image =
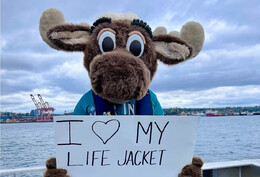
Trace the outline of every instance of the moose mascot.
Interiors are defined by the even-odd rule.
[[[84,52],[84,57],[83,62],[90,79],[92,89],[82,96],[74,110],[74,115],[163,115],[163,111],[160,104],[157,99],[156,95],[148,88],[156,72],[158,64],[158,60],[167,65],[175,65],[196,57],[202,49],[204,38],[204,32],[203,28],[199,23],[191,21],[182,26],[180,33],[176,31],[168,33],[164,27],[157,27],[153,32],[147,23],[141,20],[134,14],[114,14],[107,13],[101,16],[91,26],[86,23],[75,24],[65,22],[65,18],[59,10],[51,8],[44,11],[40,19],[40,33],[43,40],[52,48],[69,52]],[[186,165],[180,173],[178,177],[201,177],[203,161],[199,157],[194,157],[191,164]],[[56,169],[56,158],[50,158],[46,163],[45,177],[68,177],[65,169]]]

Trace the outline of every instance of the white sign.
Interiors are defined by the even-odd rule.
[[[165,116],[61,116],[55,118],[55,130],[56,152],[57,164],[58,168],[62,168],[67,169],[68,173],[71,177],[102,177],[106,176],[111,177],[142,177],[146,176],[153,177],[173,177],[177,176],[185,165],[191,163],[193,155],[196,134],[200,118],[191,116],[187,117]]]

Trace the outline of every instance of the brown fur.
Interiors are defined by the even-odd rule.
[[[67,170],[63,169],[57,169],[56,166],[56,158],[53,157],[49,159],[46,162],[46,164],[47,170],[45,171],[43,176],[46,177],[70,177],[67,174]]]
[[[201,167],[203,166],[203,162],[201,158],[197,157],[193,157],[192,164],[189,164],[183,167],[182,172],[177,176],[180,177],[202,177],[202,171]]]
[[[102,54],[99,48],[98,42],[96,38],[100,30],[104,28],[110,28],[116,32],[116,44],[117,48],[126,48],[126,45],[129,33],[136,30],[141,32],[145,38],[146,42],[144,52],[140,59],[143,61],[151,72],[151,79],[152,79],[157,69],[157,66],[156,55],[154,47],[153,42],[147,33],[142,27],[136,26],[132,26],[130,25],[130,21],[115,21],[111,23],[104,23],[97,26],[94,30],[87,44],[88,47],[85,49],[84,54],[85,54],[84,59],[84,64],[85,68],[89,71],[89,66],[94,57]]]
[[[182,173],[179,173],[178,177],[202,177],[202,169],[203,163],[204,163],[202,159],[198,157],[193,157],[192,163],[185,166],[183,168],[181,172]],[[70,177],[67,175],[67,171],[64,169],[56,169],[56,159],[55,158],[51,158],[47,160],[46,165],[47,169],[44,174],[44,177]],[[52,167],[50,170],[50,164],[52,164],[51,167]],[[55,165],[53,165],[54,163]],[[53,168],[54,166],[55,168]]]
[[[145,95],[157,69],[157,59],[166,64],[172,65],[177,64],[193,57],[193,49],[191,46],[195,47],[196,55],[201,50],[204,40],[197,40],[193,35],[192,30],[197,29],[195,34],[204,37],[203,28],[193,23],[186,25],[184,29],[185,34],[183,40],[179,37],[165,34],[166,29],[162,32],[155,33],[156,35],[152,38],[151,30],[146,31],[143,27],[134,23],[131,26],[131,20],[112,20],[112,22],[104,22],[96,24],[92,31],[89,26],[82,25],[62,24],[65,20],[62,13],[56,10],[47,10],[45,14],[41,17],[40,30],[44,41],[52,47],[59,50],[72,51],[84,51],[84,65],[89,74],[93,91],[103,98],[115,103],[121,103],[135,99],[141,99]],[[144,36],[146,43],[144,46],[144,52],[140,58],[136,57],[126,49],[127,40],[131,31],[138,31]],[[99,47],[97,37],[98,33],[105,28],[110,28],[116,32],[116,47],[113,51],[102,53]],[[199,158],[194,158],[191,164],[185,166],[182,170],[178,177],[201,177],[202,173],[201,168],[204,162]],[[56,159],[52,158],[46,161],[46,170],[43,177],[68,177],[66,169],[56,169]],[[53,16],[48,24],[48,15]],[[51,27],[48,31],[46,35],[47,27]],[[52,23],[57,22],[56,26]]]
[[[202,167],[204,163],[202,159],[199,157],[193,157],[192,164],[200,168]]]
[[[190,55],[190,51],[188,47],[184,45],[179,44],[174,42],[168,43],[162,42],[158,42],[154,44],[157,52],[161,51],[160,52],[161,54],[168,58],[180,60],[178,59],[185,59]]]
[[[177,64],[192,56],[192,48],[184,41],[179,38],[169,35],[161,35],[155,36],[153,40],[144,28],[135,25],[131,25],[131,21],[125,20],[116,20],[118,21],[106,22],[99,24],[91,31],[89,27],[79,25],[67,24],[57,26],[49,30],[47,34],[51,42],[63,50],[70,51],[84,51],[84,65],[88,72],[90,77],[93,91],[102,97],[116,103],[120,103],[135,99],[140,99],[145,95],[157,69],[157,59],[166,64],[172,65]],[[146,42],[142,56],[139,59],[126,50],[126,45],[129,33],[133,31],[139,31],[144,37]],[[116,50],[102,54],[99,47],[97,37],[100,31],[105,28],[109,28],[116,32]],[[122,75],[126,75],[128,77],[122,77]]]
[[[49,169],[45,171],[44,176],[45,177],[70,177],[67,175],[67,171],[64,169]]]
[[[184,45],[188,46],[190,45],[186,44],[188,43],[183,40],[174,36],[169,35],[165,34],[166,35],[158,35],[153,37],[153,39],[155,42],[158,41],[163,41],[167,43],[174,42]]]
[[[82,51],[85,49],[87,40],[84,41],[83,43],[81,39],[80,42],[74,43],[69,41],[74,39],[72,38],[79,38],[85,35],[85,38],[88,38],[89,35],[91,30],[89,27],[80,25],[66,24],[68,25],[60,25],[50,29],[47,33],[47,35],[48,39],[60,49],[67,51]],[[56,37],[59,33],[59,38]],[[77,33],[78,31],[78,35]],[[55,38],[54,37],[55,34]]]
[[[170,51],[168,52],[171,53],[172,57],[169,57],[166,52],[156,50],[157,56],[157,58],[161,61],[166,64],[173,65],[177,64],[186,60],[192,57],[192,51],[193,51],[192,47],[182,40],[181,39],[171,35],[157,35],[159,36],[154,36],[154,41],[155,45],[161,45],[162,48],[164,44],[165,46],[165,50],[167,50],[167,48],[174,48],[169,45],[174,44],[177,46],[173,47],[176,49],[176,52]],[[184,53],[186,47],[187,47],[189,51],[188,56],[185,51],[185,53]],[[186,58],[180,57],[180,56],[184,55]],[[177,54],[181,54],[182,55],[175,55]],[[160,49],[159,47],[156,49]],[[169,46],[167,47],[168,44]],[[180,47],[179,49],[177,48]],[[176,54],[174,54],[175,52]]]
[[[157,69],[157,63],[155,50],[151,39],[147,32],[142,27],[136,26],[131,26],[129,21],[116,21],[112,23],[103,23],[97,26],[94,30],[87,45],[87,47],[84,52],[84,67],[88,70],[91,81],[93,91],[97,94],[104,98],[117,103],[121,103],[129,100],[136,99],[140,99],[144,96],[147,91],[151,81]],[[137,30],[141,32],[145,38],[146,42],[143,54],[139,59],[130,53],[126,48],[126,46],[129,32]],[[116,32],[116,45],[117,49],[111,52],[107,52],[103,54],[101,52],[98,45],[97,36],[100,30],[105,28],[110,28]],[[97,72],[96,68],[91,70],[90,66],[94,66],[98,67],[97,64],[98,63],[100,69],[96,74],[93,72]],[[122,80],[124,74],[128,75]],[[113,70],[114,66],[118,70]],[[107,73],[101,76],[101,73]],[[120,80],[120,84],[118,83]],[[143,71],[139,70],[142,69]]]
[[[51,158],[46,161],[46,167],[49,169],[56,169],[56,158],[53,157]]]
[[[60,25],[50,29],[47,34],[51,42],[63,50],[70,51],[84,51],[84,65],[88,72],[90,77],[93,91],[97,94],[104,98],[117,103],[125,102],[134,99],[140,99],[145,95],[157,69],[157,59],[158,59],[166,64],[172,65],[177,64],[192,56],[192,48],[184,41],[176,37],[168,35],[161,35],[155,36],[153,40],[144,28],[136,25],[131,25],[131,21],[125,20],[118,20],[110,22],[105,22],[97,25],[92,32],[88,26],[68,24]],[[139,59],[126,50],[126,45],[129,33],[133,31],[139,31],[144,37],[146,42],[142,56]],[[105,28],[109,28],[116,32],[116,50],[102,54],[99,47],[97,37],[100,31]],[[120,75],[125,75],[128,77],[123,77]],[[92,65],[94,68],[90,69]]]
[[[107,52],[102,55],[96,56],[90,65],[90,78],[93,91],[104,98],[110,100],[116,100],[117,103],[122,103],[128,100],[136,99],[138,100],[142,98],[146,93],[148,89],[150,82],[150,72],[145,64],[140,59],[135,57],[131,54],[125,49],[118,49],[111,52]]]
[[[157,58],[164,63],[170,65],[175,65],[180,63],[184,61],[184,59],[175,60],[167,58],[163,55],[159,53],[157,53]]]

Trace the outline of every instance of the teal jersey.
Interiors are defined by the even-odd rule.
[[[92,90],[89,90],[88,92],[83,95],[77,104],[74,110],[73,115],[96,115],[96,110],[94,101],[93,94]],[[136,105],[136,100],[131,100],[131,101],[121,104],[115,104],[114,106],[115,114],[118,115],[135,115]],[[162,108],[158,100],[156,95],[150,90],[149,89],[150,99],[151,97],[151,102],[153,113],[153,115],[164,115],[163,109]],[[109,113],[104,113],[105,115],[109,115]]]

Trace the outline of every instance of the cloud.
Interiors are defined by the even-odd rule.
[[[46,65],[39,65],[39,73],[36,68],[35,70],[29,69],[31,70],[1,70],[1,74],[2,78],[1,83],[1,94],[12,94],[23,91],[28,91],[36,89],[42,89],[50,87],[57,87],[62,90],[67,91],[73,93],[84,93],[90,89],[90,83],[87,72],[83,66],[81,58],[66,62],[65,62],[60,65],[58,65],[47,68]]]
[[[181,89],[188,90],[203,90],[221,86],[232,86],[255,85],[260,85],[260,72],[259,68],[260,64],[259,56],[260,44],[249,47],[241,47],[233,49],[217,49],[207,50],[203,52],[196,58],[190,61],[184,63],[177,66],[172,67],[164,66],[163,64],[159,65],[159,69],[151,86],[155,91],[168,91]]]
[[[250,85],[248,86],[241,86],[235,87],[231,86],[225,87],[218,87],[206,90],[191,91],[183,90],[179,90],[163,92],[157,92],[157,96],[163,108],[178,107],[190,107],[203,108],[233,106],[254,106],[259,105],[260,101],[260,85]],[[30,110],[35,109],[35,107],[29,95],[32,93],[38,101],[37,94],[41,92],[43,99],[56,109],[55,112],[58,113],[64,113],[64,111],[72,111],[80,98],[83,94],[76,94],[69,92],[64,91],[57,87],[50,87],[46,89],[35,89],[31,91],[25,92],[21,92],[9,95],[4,95],[1,97],[2,101],[1,105],[2,107],[2,111],[10,111],[12,110],[18,112],[30,112]]]
[[[181,108],[188,107],[204,108],[217,107],[224,107],[232,105],[233,106],[255,106],[259,105],[260,101],[260,85],[250,85],[248,86],[241,86],[235,87],[231,86],[225,87],[218,87],[206,90],[190,91],[180,90],[164,92],[157,92],[157,96],[163,108],[179,107],[183,107]]]
[[[80,99],[81,95],[79,94],[74,94],[67,92],[64,91],[57,87],[48,87],[50,88],[39,89],[35,89],[31,91],[15,93],[10,95],[2,95],[1,98],[1,111],[10,111],[12,110],[16,112],[29,112],[33,109],[37,109],[36,108],[30,97],[31,92],[34,95],[35,99],[39,101],[37,95],[39,92],[42,96],[44,100],[48,102],[50,106],[54,107],[56,113],[64,113],[65,110],[69,111],[73,111],[74,108],[78,100]]]
[[[257,88],[260,83],[260,53],[260,30],[260,21],[255,18],[260,16],[260,12],[257,0],[249,1],[226,1],[210,0],[202,2],[198,0],[188,1],[174,1],[170,0],[160,1],[140,1],[118,0],[113,3],[104,0],[100,0],[98,5],[93,1],[56,1],[37,1],[29,0],[25,2],[19,1],[5,1],[1,2],[1,83],[1,98],[3,107],[7,109],[27,110],[34,106],[29,101],[24,104],[23,99],[28,99],[28,94],[37,91],[42,92],[47,89],[54,96],[46,95],[46,100],[55,97],[53,102],[59,111],[74,106],[80,96],[91,88],[87,72],[83,66],[83,55],[79,53],[68,53],[52,49],[43,42],[38,31],[38,23],[42,12],[46,9],[52,7],[60,9],[64,14],[67,21],[78,23],[84,21],[92,24],[96,17],[108,11],[119,12],[133,12],[148,23],[153,29],[158,26],[165,26],[168,31],[180,30],[183,24],[190,20],[199,21],[204,27],[206,36],[204,48],[197,58],[174,67],[170,67],[160,64],[156,75],[151,85],[151,90],[170,98],[171,94],[179,93],[178,98],[181,105],[193,106],[208,105],[207,99],[202,98],[203,102],[193,101],[200,99],[200,94],[209,94],[221,88],[244,89],[248,91],[253,88]],[[245,98],[244,102],[232,96],[228,99],[219,96],[218,102],[210,105],[244,104],[260,104],[259,100],[247,97],[245,92],[240,91],[240,97]],[[172,106],[163,100],[163,106]],[[192,100],[186,97],[194,93]],[[20,93],[25,96],[19,98]],[[64,98],[68,97],[69,101]]]

